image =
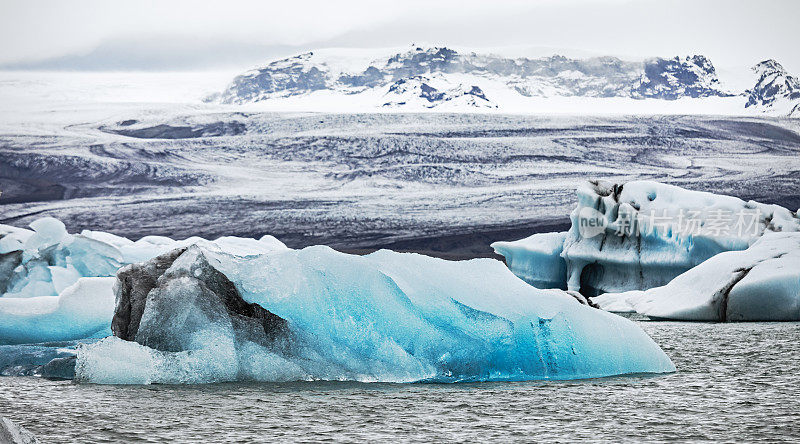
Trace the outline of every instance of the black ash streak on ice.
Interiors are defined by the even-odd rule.
[[[179,238],[197,235],[210,239],[221,235],[258,236],[269,232],[293,248],[320,243],[357,253],[381,247],[422,252],[452,258],[491,256],[490,241],[521,238],[534,232],[562,230],[569,226],[567,216],[574,206],[574,187],[589,177],[620,181],[648,179],[795,208],[800,205],[800,123],[795,119],[674,116],[637,117],[550,117],[468,114],[306,114],[222,113],[146,120],[134,116],[120,121],[69,126],[69,131],[47,137],[21,134],[0,134],[0,223],[22,226],[45,214],[62,219],[71,230],[96,229],[135,238],[154,233]]]

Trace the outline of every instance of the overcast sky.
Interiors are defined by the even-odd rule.
[[[235,0],[211,1],[21,1],[0,0],[0,64],[39,60],[77,55],[92,58],[94,68],[102,68],[112,54],[128,68],[153,69],[153,62],[166,69],[210,67],[217,61],[240,63],[304,48],[340,46],[351,47],[404,46],[414,43],[477,47],[520,46],[565,48],[592,53],[632,57],[667,56],[700,53],[708,55],[717,66],[751,65],[766,58],[775,58],[793,73],[800,74],[799,0],[657,0],[573,0],[475,1],[470,0],[340,1],[297,0],[272,2]]]

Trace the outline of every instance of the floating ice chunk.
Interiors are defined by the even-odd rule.
[[[33,231],[6,225],[0,225],[0,256],[15,251],[22,251],[29,238],[34,235]]]
[[[25,241],[24,248],[25,254],[33,256],[40,251],[49,249],[55,245],[63,242],[68,243],[71,239],[63,223],[55,218],[49,217],[45,217],[36,220],[29,225],[34,230],[34,234]]]
[[[565,239],[567,235],[565,231],[554,233],[539,233],[518,241],[510,242],[495,242],[490,245],[496,253],[505,257],[508,267],[519,277],[528,283],[538,288],[555,288],[566,289],[567,276],[566,263],[561,256]]]
[[[113,246],[119,249],[120,248],[134,244],[134,242],[127,238],[109,233],[100,231],[86,230],[82,230],[80,234],[84,237],[102,242]]]
[[[134,342],[126,341],[113,337],[109,337],[89,346],[82,346],[78,348],[78,359],[76,365],[76,380],[102,384],[148,384],[161,381],[153,380],[156,373],[153,356],[155,354],[153,350]]]
[[[18,298],[29,298],[39,296],[53,296],[57,295],[52,281],[52,277],[48,262],[41,260],[32,260],[27,262],[24,266],[15,268],[15,274],[9,282],[7,286],[7,292],[3,297]]]
[[[50,245],[61,242],[68,234],[65,225],[60,221],[52,217],[45,217],[36,220],[29,225],[34,231],[38,241],[42,242],[45,245]]]
[[[68,234],[60,221],[52,218],[42,218],[30,224],[36,231],[22,230],[7,226],[0,226],[0,232],[6,233],[1,240],[12,239],[5,245],[9,248],[22,248],[0,254],[0,298],[28,298],[48,296],[56,296],[81,277],[102,276],[113,276],[121,265],[123,258],[120,252],[112,245],[86,236]]]
[[[37,323],[31,318],[30,328],[41,330],[28,332],[29,338],[46,337],[56,341],[74,338],[79,326],[75,330],[49,325],[57,319],[51,315],[43,316],[46,311],[55,307],[68,288],[84,277],[111,277],[116,275],[118,269],[126,264],[145,261],[176,248],[198,244],[215,251],[228,251],[242,255],[258,254],[287,249],[285,245],[271,236],[263,236],[260,240],[229,237],[223,237],[211,242],[198,237],[179,240],[156,236],[148,236],[135,242],[123,237],[98,231],[84,230],[81,234],[73,235],[67,232],[62,222],[52,218],[41,218],[30,224],[34,231],[4,225],[0,225],[0,278],[0,301],[7,299],[31,299],[27,302],[20,300],[2,303],[4,307],[13,307],[16,313],[26,312],[43,314],[42,323]],[[13,335],[14,326],[6,325],[7,333]],[[58,337],[52,331],[62,331],[66,336]],[[7,340],[0,336],[0,342]],[[109,317],[112,312],[105,312]],[[89,334],[100,334],[93,331]]]
[[[113,276],[124,262],[124,258],[118,249],[111,245],[97,240],[85,237],[81,235],[75,235],[71,243],[66,246],[67,250],[66,254],[70,257],[73,267],[84,276]]]
[[[632,290],[627,292],[617,293],[606,293],[595,297],[590,300],[600,309],[616,313],[632,313],[637,312],[630,301],[639,297],[643,294],[643,290]]]
[[[643,290],[663,285],[709,258],[726,251],[744,250],[766,232],[794,232],[800,230],[800,216],[780,206],[744,201],[734,197],[687,190],[674,186],[647,181],[637,181],[621,184],[594,181],[577,189],[578,204],[571,215],[572,225],[565,238],[560,256],[565,260],[566,268],[566,287],[591,297],[608,292],[617,293],[632,290]],[[545,270],[551,270],[556,262],[553,242],[560,234],[537,236],[515,242],[495,243],[498,253],[503,254],[512,270],[521,278],[544,285]]]
[[[157,236],[147,236],[128,245],[123,245],[118,248],[123,257],[123,262],[127,264],[142,262],[146,261],[154,257],[167,252],[176,247],[176,242],[169,238]]]
[[[33,434],[24,428],[17,425],[8,418],[0,417],[0,442],[7,444],[37,444],[39,442]]]
[[[227,236],[218,238],[214,242],[218,247],[227,252],[238,255],[261,254],[281,250],[286,250],[287,248],[282,242],[272,236],[266,235],[258,240],[254,239]]]
[[[40,376],[53,378],[70,379],[74,378],[74,363],[67,360],[74,360],[77,353],[76,349],[77,343],[70,340],[70,342],[55,342],[39,344],[0,345],[0,376]]]
[[[128,266],[120,272],[113,329],[118,338],[108,338],[79,350],[76,371],[77,380],[104,383],[210,382],[234,380],[284,381],[313,379],[406,382],[426,380],[444,381],[489,380],[566,379],[675,370],[670,360],[637,325],[621,317],[577,303],[572,296],[557,290],[539,290],[520,281],[499,261],[487,259],[453,262],[418,255],[381,251],[364,257],[345,254],[321,246],[244,256],[229,254],[210,245],[196,245],[164,254],[144,264]]]
[[[677,277],[666,285],[645,291],[603,295],[595,300],[603,307],[607,308],[627,303],[639,313],[655,318],[698,321],[800,321],[800,233],[767,233],[746,250],[721,253]]]
[[[72,285],[82,277],[80,273],[69,263],[66,267],[52,266],[47,266],[50,273],[53,287],[56,294],[60,294],[68,287]]]
[[[0,297],[0,344],[16,344],[76,339],[110,335],[110,323],[114,309],[113,277],[90,277],[80,279],[74,284],[66,289],[58,296],[43,296],[27,298]]]

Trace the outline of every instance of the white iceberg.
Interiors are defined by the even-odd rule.
[[[608,292],[616,293],[634,290],[643,290],[667,284],[674,278],[719,253],[745,249],[767,232],[794,232],[800,230],[800,219],[797,214],[777,205],[768,205],[727,196],[687,190],[674,186],[648,181],[637,181],[621,184],[593,181],[577,189],[578,205],[571,214],[572,226],[568,232],[534,236],[515,242],[497,242],[492,245],[499,254],[503,255],[512,271],[531,284],[567,288],[591,297]],[[550,277],[560,275],[553,272],[559,263],[558,255],[564,262],[566,282],[546,282]],[[559,250],[557,243],[559,236],[565,237]]]
[[[195,237],[178,241],[163,237],[150,236],[134,241],[108,233],[86,230],[78,234],[69,234],[62,222],[46,216],[31,223],[32,231],[0,224],[0,344],[15,344],[48,341],[61,341],[110,335],[110,323],[114,307],[114,297],[112,286],[117,270],[126,264],[144,261],[175,248],[198,243],[243,254],[256,254],[287,247],[271,236],[264,236],[260,240],[225,237],[210,241]]]
[[[800,233],[767,233],[746,250],[721,253],[677,277],[664,286],[642,291],[634,291],[617,294],[605,294],[593,299],[603,309],[617,311],[635,311],[653,318],[693,321],[800,321]]]
[[[452,262],[420,255],[381,251],[365,256],[347,255],[322,246],[241,256],[200,244],[161,255],[146,263],[126,267],[118,273],[117,306],[113,327],[116,336],[78,348],[76,380],[97,383],[196,383],[241,380],[280,381],[302,380],[413,381],[468,381],[589,378],[623,374],[672,372],[676,368],[662,350],[634,323],[616,315],[582,305],[564,291],[535,289],[515,277],[501,262],[489,259]]]

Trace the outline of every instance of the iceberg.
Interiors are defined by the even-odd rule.
[[[43,296],[22,298],[18,297],[0,297],[0,336],[4,343],[35,343],[107,336],[111,334],[109,322],[114,313],[114,294],[112,288],[115,281],[115,277],[82,277],[62,291],[59,296]]]
[[[538,288],[554,288],[567,289],[567,269],[566,262],[561,255],[568,232],[555,232],[551,233],[538,233],[524,239],[508,242],[500,241],[490,244],[495,252],[504,257],[509,268],[519,277],[531,285]]]
[[[800,231],[800,216],[782,207],[743,200],[733,197],[683,189],[679,187],[650,181],[636,181],[620,184],[592,180],[577,189],[578,204],[571,216],[572,225],[568,232],[540,234],[515,242],[496,242],[491,244],[497,253],[504,256],[509,267],[518,276],[532,285],[568,289],[592,298],[601,294],[644,290],[665,285],[676,277],[722,252],[745,250],[766,233]]]
[[[287,248],[273,236],[265,236],[260,239],[225,237],[210,241],[195,237],[182,240],[174,240],[164,237],[148,236],[136,241],[108,233],[86,230],[78,234],[69,234],[62,222],[51,217],[39,218],[30,224],[31,230],[0,224],[0,344],[15,344],[103,337],[111,334],[110,324],[115,305],[113,287],[117,270],[127,264],[144,261],[177,248],[195,244],[203,244],[212,248],[225,249],[242,254],[254,254]]]
[[[563,290],[538,290],[515,277],[501,262],[491,259],[449,261],[420,255],[382,250],[366,256],[348,255],[320,245],[299,250],[281,249],[247,255],[201,243],[175,249],[141,264],[127,265],[118,272],[115,312],[112,323],[113,336],[78,348],[75,376],[79,382],[124,384],[197,383],[243,380],[269,381],[338,380],[402,382],[433,381],[447,382],[468,381],[587,378],[636,373],[674,372],[674,364],[640,327],[625,318],[580,304]]]
[[[634,311],[652,318],[691,321],[734,322],[739,321],[800,321],[800,233],[766,233],[746,250],[721,253],[680,275],[664,286],[642,291],[634,291],[616,294],[608,293],[593,299],[605,310]]]
[[[73,379],[75,363],[77,353],[76,349],[79,343],[93,342],[98,339],[85,339],[78,341],[55,342],[32,344],[8,345],[0,345],[0,376],[38,376],[50,379]]]
[[[7,444],[35,444],[39,443],[36,437],[30,432],[24,428],[15,424],[10,419],[0,416],[0,442]]]
[[[463,381],[582,378],[634,373],[654,373],[675,371],[670,359],[637,325],[621,317],[588,307],[580,295],[559,290],[537,290],[518,279],[499,261],[487,259],[453,262],[418,255],[381,251],[365,256],[348,255],[320,246],[293,251],[269,235],[256,240],[224,236],[213,241],[197,238],[177,240],[151,235],[135,241],[112,234],[87,230],[72,235],[56,218],[42,218],[31,224],[31,230],[0,225],[0,340],[2,373],[62,378],[101,383],[198,383],[241,380],[280,381],[308,380],[409,381]]]

